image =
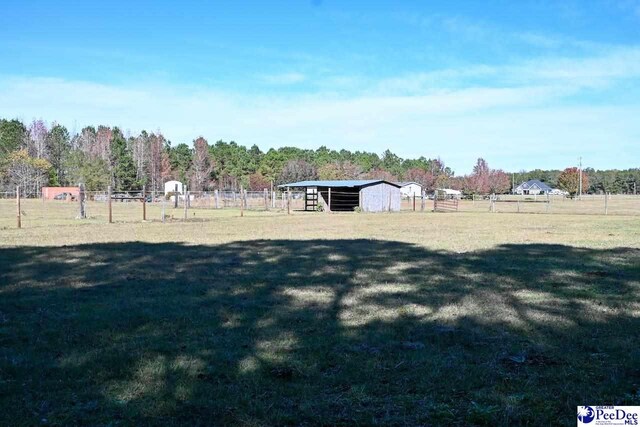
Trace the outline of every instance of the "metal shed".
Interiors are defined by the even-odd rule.
[[[400,185],[384,180],[345,180],[323,181],[302,181],[280,185],[279,188],[305,188],[305,211],[316,211],[320,205],[326,211],[353,211],[358,207],[365,212],[399,211],[401,202]]]

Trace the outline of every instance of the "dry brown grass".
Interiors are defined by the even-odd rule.
[[[147,222],[142,222],[141,203],[114,203],[114,224],[107,224],[106,204],[90,202],[88,206],[89,219],[83,220],[75,219],[78,204],[62,202],[23,201],[23,230],[15,230],[15,212],[11,201],[0,201],[0,243],[23,245],[57,245],[77,243],[125,241],[137,240],[152,242],[176,241],[203,244],[219,243],[257,238],[281,238],[304,239],[327,238],[367,238],[393,240],[419,244],[426,247],[462,252],[507,243],[548,243],[590,247],[636,246],[640,240],[639,229],[640,220],[634,216],[612,215],[532,215],[501,213],[492,214],[479,207],[477,212],[466,212],[468,207],[457,213],[410,212],[374,214],[341,213],[335,214],[293,211],[291,216],[278,209],[269,211],[245,210],[243,219],[238,209],[190,209],[187,222],[183,222],[183,209],[166,208],[167,223],[160,223],[161,206],[147,205]]]
[[[496,213],[510,213],[560,215],[605,215],[604,196],[592,196],[586,195],[580,200],[574,200],[561,197],[551,197],[551,204],[544,203],[545,197],[521,196],[500,196],[501,202],[496,203]],[[22,224],[24,228],[44,227],[76,224],[79,209],[78,202],[27,200],[22,200]],[[198,221],[239,216],[239,210],[234,208],[216,209],[208,208],[212,205],[209,199],[193,202],[194,208],[188,210],[188,219]],[[608,216],[640,216],[640,196],[613,195],[608,202]],[[142,204],[138,202],[113,202],[113,221],[118,222],[140,222],[142,218]],[[16,227],[16,210],[15,199],[0,199],[0,229],[8,229]],[[89,201],[87,205],[88,218],[83,223],[97,224],[106,223],[108,218],[107,203]],[[459,206],[460,212],[489,213],[491,204],[488,199],[462,200]],[[252,209],[245,210],[245,215],[250,216],[276,215],[285,213],[281,206],[281,201],[277,200],[276,207],[266,213],[261,200],[251,200]],[[161,202],[147,203],[147,220],[159,222],[162,212]],[[168,201],[165,211],[169,219],[180,220],[184,219],[184,210],[181,206],[175,210]],[[410,212],[414,208],[411,200],[404,199],[402,205],[403,212]],[[292,200],[292,208],[294,212],[304,206],[302,200]],[[433,207],[433,200],[426,200],[424,214],[430,214]],[[421,207],[420,200],[416,200],[416,209],[419,213]]]
[[[368,214],[252,212],[200,210],[188,222],[135,222],[140,206],[118,206],[122,221],[107,225],[99,217],[87,220],[61,219],[59,223],[26,223],[24,229],[0,228],[0,408],[0,424],[100,424],[204,425],[213,423],[251,425],[316,424],[451,425],[574,424],[577,404],[640,404],[640,371],[637,366],[640,323],[640,220],[633,216],[491,214],[487,212]],[[150,217],[160,213],[150,207]]]

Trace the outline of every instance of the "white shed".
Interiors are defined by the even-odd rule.
[[[437,191],[438,195],[443,196],[444,196],[449,199],[461,199],[462,196],[462,192],[458,190],[444,188],[442,189],[438,189]]]
[[[164,184],[164,194],[167,195],[168,193],[175,192],[176,187],[177,185],[178,192],[179,194],[183,194],[183,185],[182,183],[178,181],[172,180],[173,181],[169,181]]]
[[[414,197],[412,196],[420,197],[422,194],[422,187],[419,183],[413,182],[399,182],[396,184],[400,185],[400,190],[402,197]]]

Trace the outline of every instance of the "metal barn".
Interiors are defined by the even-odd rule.
[[[278,186],[285,189],[294,188],[304,188],[305,206],[305,211],[316,211],[320,205],[326,211],[332,212],[341,211],[353,211],[358,208],[365,212],[399,211],[401,200],[400,185],[383,180],[336,180],[334,181],[303,181],[285,184]]]

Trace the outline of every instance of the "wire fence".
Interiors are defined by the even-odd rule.
[[[558,214],[621,215],[640,215],[640,195],[606,194],[594,195],[590,194],[572,198],[560,195],[475,195],[469,198],[458,199],[457,212],[472,212]],[[434,199],[433,195],[402,196],[401,211],[434,211]],[[424,203],[425,209],[421,208]]]
[[[476,196],[469,200],[461,200],[460,211],[465,212],[525,213],[536,214],[603,215],[640,215],[640,195],[587,195],[571,198],[559,195],[520,195]]]
[[[330,204],[332,212],[360,210],[358,192],[343,191],[321,192],[314,194],[297,191],[288,192],[276,191],[228,191],[190,192],[178,194],[147,193],[143,189],[136,191],[111,191],[84,191],[83,218],[79,193],[63,192],[56,194],[33,194],[34,197],[16,199],[16,191],[0,193],[0,229],[44,227],[55,225],[76,224],[81,218],[84,223],[159,221],[207,221],[227,215],[285,214],[298,211],[329,211],[326,205]],[[427,213],[435,210],[451,212],[488,213],[621,215],[640,216],[640,195],[584,195],[578,198],[559,196],[477,195],[469,199],[461,199],[454,203],[441,203],[439,210],[434,204],[433,196],[403,196],[399,201],[386,194],[373,199],[379,211],[411,211]]]
[[[63,192],[45,197],[42,193],[34,194],[28,198],[16,198],[16,192],[0,192],[0,229],[20,227],[27,228],[78,223],[81,218],[84,223],[158,221],[168,222],[175,221],[202,221],[211,220],[226,214],[234,214],[285,213],[304,209],[304,194],[300,192],[287,192],[251,191],[235,192],[231,191],[187,192],[187,194],[176,194],[148,193],[143,190],[132,191],[85,191],[82,196],[77,192]]]

